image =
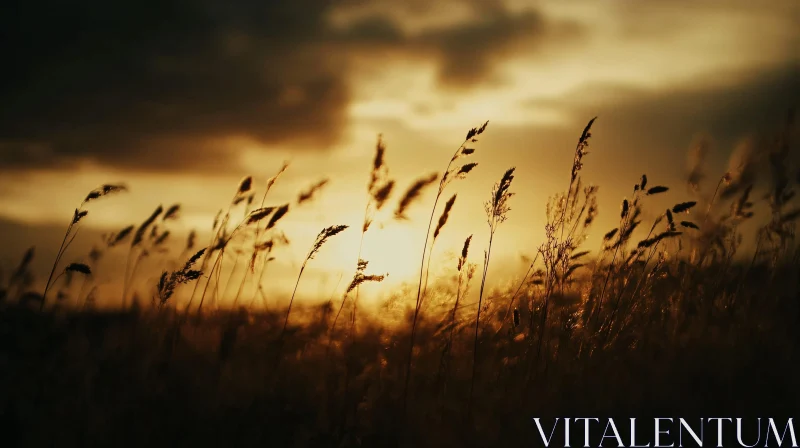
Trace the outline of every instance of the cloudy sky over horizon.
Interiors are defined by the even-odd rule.
[[[442,239],[441,260],[472,232],[483,245],[486,232],[482,204],[492,185],[510,165],[517,168],[510,219],[499,232],[498,250],[511,266],[521,254],[532,253],[541,238],[546,198],[566,188],[575,142],[588,119],[598,116],[584,170],[584,181],[600,185],[599,235],[613,225],[619,202],[644,172],[653,182],[672,186],[667,202],[691,199],[685,184],[687,152],[700,135],[712,139],[708,176],[721,176],[735,147],[773,133],[800,98],[800,3],[795,0],[668,1],[390,0],[195,1],[179,0],[106,3],[94,0],[79,4],[15,2],[0,15],[4,68],[0,76],[0,222],[10,261],[29,245],[40,243],[43,259],[52,251],[48,229],[62,225],[85,193],[101,183],[124,181],[132,191],[98,205],[85,225],[97,233],[142,221],[157,204],[183,204],[182,229],[209,227],[215,212],[226,205],[241,176],[255,175],[257,189],[288,159],[292,164],[274,192],[274,203],[285,202],[321,178],[331,181],[315,202],[297,210],[285,225],[300,258],[320,227],[338,222],[359,227],[370,163],[378,133],[386,139],[388,169],[402,189],[420,175],[442,170],[468,129],[490,119],[489,129],[477,145],[477,170],[455,187],[459,197],[447,239]],[[386,216],[367,248],[376,270],[393,271],[400,280],[414,274],[431,196],[413,208],[411,222],[399,223]],[[337,271],[359,237],[352,232],[319,264]]]

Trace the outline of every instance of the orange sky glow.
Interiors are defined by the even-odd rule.
[[[363,287],[364,297],[385,298],[403,285],[416,287],[427,221],[435,193],[431,187],[410,209],[408,221],[392,217],[400,194],[415,178],[443,170],[468,129],[490,120],[472,158],[479,165],[468,177],[449,186],[440,204],[457,192],[455,208],[433,252],[431,279],[454,275],[457,254],[466,236],[474,234],[470,261],[480,264],[489,236],[483,204],[507,167],[516,167],[510,215],[495,237],[488,285],[499,288],[512,284],[526,268],[522,256],[533,256],[543,236],[547,198],[566,190],[576,142],[588,120],[598,115],[582,174],[584,183],[599,185],[599,214],[585,246],[596,252],[602,235],[616,224],[621,201],[645,172],[652,183],[672,187],[665,196],[653,200],[648,222],[667,204],[708,198],[737,148],[770,134],[800,98],[800,3],[794,0],[746,1],[588,1],[458,0],[397,2],[388,0],[302,1],[296,6],[266,6],[256,11],[195,5],[169,29],[156,32],[153,45],[136,40],[137,28],[118,39],[124,56],[113,57],[83,39],[57,44],[14,28],[31,49],[54,48],[34,56],[21,49],[10,56],[20,74],[5,75],[0,130],[0,237],[6,250],[0,256],[4,270],[11,270],[27,247],[37,245],[36,269],[45,277],[72,212],[88,191],[103,183],[125,183],[131,191],[95,202],[67,259],[81,260],[103,233],[142,222],[157,205],[182,204],[181,218],[168,224],[174,235],[171,256],[155,260],[136,286],[145,297],[162,267],[171,266],[191,229],[198,230],[200,247],[208,242],[214,215],[228,204],[240,180],[251,174],[258,199],[267,181],[286,160],[290,166],[267,197],[268,205],[294,203],[298,193],[321,179],[331,180],[310,202],[294,207],[279,226],[292,244],[277,251],[265,277],[271,288],[266,305],[285,304],[307,251],[321,228],[337,223],[352,226],[325,246],[311,263],[297,294],[310,302],[341,294],[355,271],[371,165],[378,134],[384,138],[389,176],[398,182],[397,189],[366,234],[361,258],[369,261],[369,273],[389,274],[383,284]],[[698,193],[688,190],[686,179],[690,149],[704,135],[713,143],[707,161],[707,176]],[[104,301],[115,306],[120,285],[114,269],[125,261],[123,252],[96,273]],[[88,19],[79,30],[93,38],[107,31]]]

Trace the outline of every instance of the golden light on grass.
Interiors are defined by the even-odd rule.
[[[800,392],[797,382],[763,370],[765,365],[788,371],[800,364],[800,284],[798,125],[795,115],[774,119],[794,97],[798,57],[797,0],[705,2],[412,1],[377,0],[274,5],[269,1],[211,11],[183,2],[168,32],[136,22],[149,34],[104,62],[94,43],[123,42],[130,29],[91,15],[115,39],[69,39],[49,50],[46,38],[12,39],[9,106],[0,130],[0,194],[0,336],[0,375],[7,390],[0,408],[1,439],[11,446],[67,444],[200,445],[219,439],[233,446],[520,446],[530,442],[532,416],[574,410],[618,415],[621,408],[701,411],[716,402],[744,409],[795,409]],[[94,69],[89,77],[72,77],[97,63],[130,69],[122,79]],[[179,31],[198,17],[190,38]],[[64,25],[82,24],[79,10]],[[278,26],[255,26],[278,16]],[[67,47],[70,58],[52,57]],[[42,45],[27,55],[26,44]]]

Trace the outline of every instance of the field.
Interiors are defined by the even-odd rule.
[[[402,217],[410,206],[431,207],[428,235],[411,293],[396,293],[375,313],[359,309],[359,288],[366,282],[381,282],[384,276],[370,273],[368,261],[358,262],[346,293],[314,307],[291,298],[288,308],[254,309],[246,307],[269,283],[268,265],[285,241],[280,223],[296,204],[269,206],[269,188],[280,179],[280,171],[261,193],[254,191],[252,178],[245,178],[213,225],[213,238],[205,248],[192,235],[181,254],[170,253],[176,268],[163,271],[151,297],[138,297],[129,290],[142,259],[156,253],[169,235],[159,224],[178,216],[179,209],[159,209],[140,224],[107,236],[102,247],[81,262],[71,262],[70,243],[95,201],[110,201],[126,187],[107,184],[89,193],[72,218],[44,290],[37,290],[30,268],[32,251],[0,280],[0,432],[10,446],[157,445],[208,446],[540,446],[532,417],[783,417],[796,416],[800,395],[795,373],[800,365],[800,250],[794,237],[800,211],[792,202],[799,176],[790,169],[792,121],[760,150],[769,173],[759,178],[748,159],[719,179],[704,179],[700,158],[687,177],[689,185],[708,184],[714,195],[687,199],[661,212],[647,208],[668,186],[650,184],[646,175],[631,182],[631,195],[620,203],[618,226],[594,231],[604,235],[601,248],[583,244],[597,214],[597,188],[582,183],[594,119],[578,132],[573,167],[565,167],[565,191],[551,198],[544,238],[523,276],[509,290],[490,293],[486,280],[495,232],[502,232],[514,191],[515,169],[508,169],[486,196],[488,247],[473,247],[467,234],[450,277],[429,280],[431,248],[447,226],[459,186],[477,164],[469,161],[487,124],[469,130],[442,173],[421,177],[400,195],[384,164],[385,147],[379,140],[368,178],[362,236],[371,230],[373,216],[397,195],[395,215]],[[91,275],[111,249],[126,252],[126,269],[120,274],[124,309],[113,311],[95,309]],[[336,225],[324,228],[308,251],[295,282],[302,282],[305,269],[345,227]],[[297,197],[299,205],[325,186],[322,182]],[[68,300],[81,306],[58,306]]]

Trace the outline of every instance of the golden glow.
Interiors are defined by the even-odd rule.
[[[254,175],[259,190],[285,159],[292,164],[267,198],[269,204],[293,203],[298,192],[323,177],[332,181],[313,203],[293,209],[283,224],[291,245],[282,262],[280,289],[286,292],[294,283],[294,274],[318,231],[329,224],[348,224],[352,228],[332,240],[311,263],[312,270],[343,275],[343,287],[350,281],[356,264],[367,180],[377,134],[383,133],[388,145],[387,160],[391,177],[398,181],[396,194],[365,236],[362,257],[370,262],[368,273],[389,274],[385,284],[416,283],[432,195],[430,190],[413,209],[411,222],[396,222],[391,215],[398,195],[418,176],[442,170],[467,129],[490,119],[489,129],[478,145],[475,160],[480,164],[474,175],[445,192],[442,202],[456,191],[459,195],[453,216],[434,251],[432,270],[447,273],[466,235],[475,234],[472,259],[480,261],[487,237],[482,205],[493,183],[508,166],[518,167],[509,221],[500,231],[495,249],[508,266],[516,266],[520,254],[533,254],[542,234],[546,198],[565,189],[575,140],[589,116],[600,115],[585,169],[586,182],[600,185],[600,216],[592,234],[593,242],[613,224],[619,201],[643,172],[661,167],[654,158],[608,134],[604,114],[614,114],[618,91],[665,94],[687,88],[735,85],[753,71],[800,58],[796,51],[797,33],[788,14],[773,14],[764,9],[698,7],[688,14],[686,2],[647,7],[626,2],[537,2],[546,15],[587,27],[586,33],[541,49],[517,48],[491,66],[492,80],[464,88],[445,85],[439,77],[440,66],[430,58],[402,53],[354,54],[347,58],[352,65],[347,77],[350,96],[341,140],[315,151],[277,145],[268,147],[236,135],[221,141],[242,167],[239,173],[207,173],[116,171],[88,164],[75,171],[62,170],[4,174],[0,181],[0,217],[28,224],[64,224],[87,191],[102,183],[124,181],[132,188],[129,194],[93,204],[86,227],[109,230],[140,222],[159,204],[182,203],[185,211],[179,229],[209,231],[216,211],[226,207],[242,175]],[[340,30],[379,11],[399,19],[401,29],[412,37],[431,30],[444,29],[474,19],[474,13],[463,3],[431,2],[431,9],[420,11],[393,8],[395,2],[376,2],[376,6],[334,10],[330,19]],[[308,93],[296,86],[286,86],[276,100],[287,107],[306,101]],[[660,170],[658,183],[681,185],[684,155],[678,155],[675,168]],[[230,37],[231,50],[244,52],[250,42],[243,36]],[[529,1],[509,1],[509,11],[517,13],[531,7]],[[315,281],[301,285],[301,291],[317,292]],[[472,70],[471,61],[465,59],[462,70]],[[559,134],[545,140],[545,129]]]

